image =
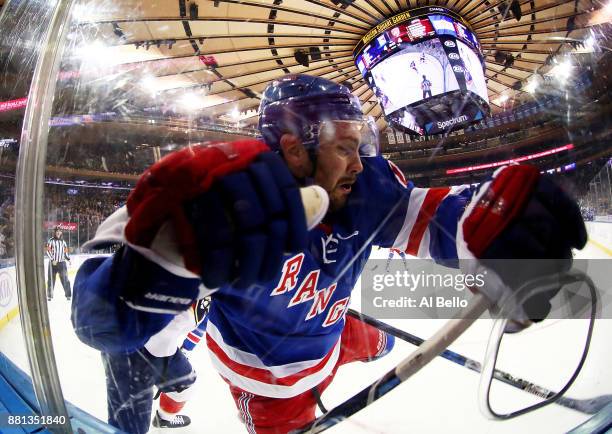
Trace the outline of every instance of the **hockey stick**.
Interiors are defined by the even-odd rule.
[[[424,342],[408,357],[399,363],[395,368],[388,372],[378,380],[352,397],[345,401],[300,430],[296,433],[319,433],[337,424],[364,408],[408,379],[442,352],[464,332],[489,306],[490,303],[483,294],[476,294],[472,299],[469,306],[463,309],[456,318],[450,320],[428,340]]]
[[[565,396],[560,397],[555,403],[562,406],[587,414],[594,414],[598,412],[612,401],[612,395],[602,395],[589,399],[577,399]],[[413,345],[420,346],[425,341],[421,338],[387,324],[369,316],[349,308],[347,314]],[[549,399],[558,393],[523,379],[515,377],[508,373],[496,369],[494,372],[494,378],[509,385],[545,399]],[[481,373],[482,369],[481,363],[450,350],[446,350],[439,354],[441,357],[465,367],[477,373]]]
[[[447,347],[453,342],[489,307],[490,303],[485,296],[479,293],[473,297],[469,306],[461,311],[456,318],[448,322],[428,340],[421,343],[419,347],[407,358],[381,378],[306,426],[295,431],[292,433],[319,433],[335,425],[361,410],[402,383],[441,353],[445,352]],[[344,274],[345,269],[339,275]]]

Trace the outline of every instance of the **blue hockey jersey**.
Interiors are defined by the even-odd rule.
[[[374,245],[399,249],[409,254],[451,264],[457,259],[455,236],[459,218],[470,196],[469,190],[464,187],[420,189],[407,182],[399,169],[382,157],[362,158],[364,169],[353,186],[346,205],[340,211],[328,214],[323,223],[309,232],[309,246],[307,250],[286,255],[284,265],[275,278],[245,290],[226,286],[213,292],[206,332],[206,340],[213,363],[223,377],[242,389],[260,395],[279,398],[295,396],[317,385],[331,373],[338,359],[340,348],[339,339],[344,326],[344,316],[349,304],[351,293]],[[108,259],[84,264],[76,278],[73,308],[73,324],[81,340],[104,351],[131,351],[167,324],[173,316],[162,311],[142,312],[122,302],[121,288],[130,260]],[[148,285],[178,285],[176,293],[196,294],[199,283],[197,279],[177,275],[151,262],[147,274]],[[87,304],[102,301],[97,308]]]

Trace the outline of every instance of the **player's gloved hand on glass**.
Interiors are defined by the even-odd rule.
[[[271,278],[280,269],[283,252],[298,252],[306,246],[308,229],[299,187],[280,156],[271,152],[264,143],[254,140],[188,147],[170,155],[155,164],[144,173],[128,199],[127,207],[130,218],[125,230],[125,236],[132,247],[149,257],[161,256],[160,265],[167,261],[200,276],[205,287],[212,289],[228,283],[243,287]],[[318,223],[325,211],[319,210],[317,220],[310,225]],[[318,187],[314,187],[318,196],[326,193]],[[152,250],[156,253],[150,256],[146,250]]]
[[[226,175],[213,184],[209,190],[202,193],[185,205],[185,212],[194,229],[199,254],[201,275],[205,286],[214,288],[231,281],[235,287],[246,287],[256,282],[264,282],[273,278],[281,268],[284,252],[298,252],[304,249],[307,243],[307,231],[306,220],[298,185],[280,156],[270,151],[259,155],[245,170]]]
[[[507,289],[514,291],[530,280],[547,275],[552,275],[569,270],[572,264],[572,249],[582,249],[588,240],[586,230],[579,207],[564,189],[549,177],[541,175],[535,166],[515,165],[497,170],[492,180],[483,184],[468,207],[460,223],[460,232],[463,236],[463,247],[483,265],[493,270]],[[560,286],[552,290],[537,293],[522,305],[523,310],[514,320],[525,323],[542,320],[550,313],[550,299],[559,292]],[[495,303],[510,294],[502,294],[490,284],[481,289]]]

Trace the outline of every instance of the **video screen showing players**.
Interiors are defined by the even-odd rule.
[[[467,90],[471,91],[480,96],[485,101],[488,103],[488,98],[487,87],[483,70],[482,65],[479,58],[473,50],[469,46],[458,40],[456,41],[460,56],[465,66],[464,72]]]
[[[374,91],[386,116],[404,107],[441,94],[459,89],[459,85],[442,45],[438,39],[433,39],[409,46],[385,59],[371,69],[374,85]]]
[[[376,96],[386,118],[390,124],[421,134],[430,134],[468,124],[482,118],[489,112],[487,88],[483,66],[483,58],[476,35],[451,12],[443,12],[442,8],[419,8],[409,19],[406,15],[394,17],[381,25],[382,31],[367,38],[367,45],[357,45],[355,49],[355,61],[359,70]]]

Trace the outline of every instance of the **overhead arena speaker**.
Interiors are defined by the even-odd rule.
[[[307,52],[303,50],[296,50],[294,54],[294,59],[301,65],[305,67],[309,67],[309,58]]]
[[[311,60],[315,61],[316,60],[321,60],[321,52],[318,46],[312,46],[309,48],[310,56]]]

